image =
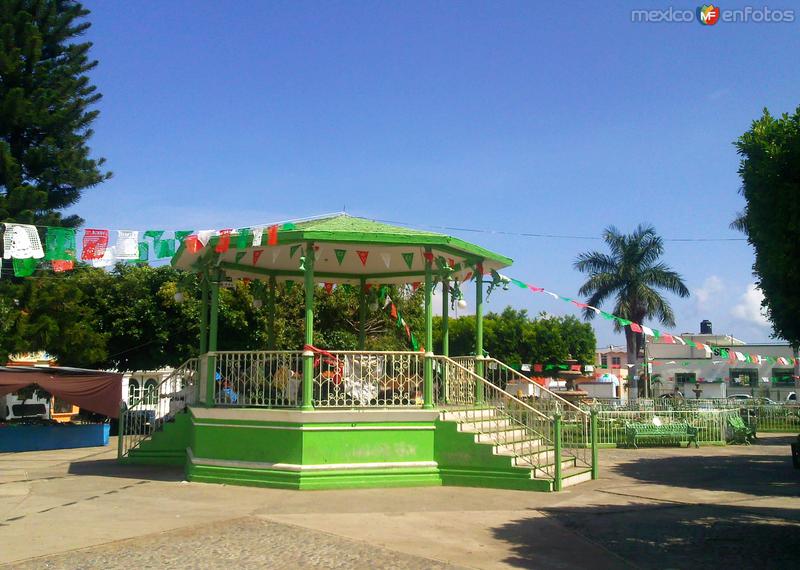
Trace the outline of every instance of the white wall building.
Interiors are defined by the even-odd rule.
[[[784,401],[795,388],[792,365],[761,361],[744,362],[724,356],[725,352],[737,352],[765,356],[791,358],[793,354],[790,344],[749,344],[729,335],[715,335],[711,333],[711,324],[706,321],[703,327],[707,332],[699,334],[684,333],[682,338],[709,345],[712,349],[710,354],[705,350],[679,344],[666,343],[658,339],[647,344],[648,359],[651,366],[651,384],[655,395],[680,391],[687,399],[696,397],[695,389],[702,390],[700,398],[717,398],[740,394],[746,394],[756,397],[767,397],[777,401]]]

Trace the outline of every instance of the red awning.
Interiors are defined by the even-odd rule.
[[[19,390],[31,384],[36,384],[53,395],[81,408],[113,418],[117,418],[122,397],[121,381],[123,374],[102,371],[61,367],[37,367],[22,366],[18,367],[0,367],[0,396]]]

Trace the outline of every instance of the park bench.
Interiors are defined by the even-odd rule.
[[[733,433],[733,439],[735,443],[741,443],[748,444],[756,438],[756,428],[746,424],[740,415],[736,414],[729,417],[728,421]]]
[[[687,447],[693,443],[698,447],[697,438],[698,429],[686,423],[675,423],[658,425],[651,423],[632,423],[626,424],[625,432],[628,445],[634,448],[638,448],[637,442],[651,442],[665,444],[675,443],[679,445],[686,440]]]

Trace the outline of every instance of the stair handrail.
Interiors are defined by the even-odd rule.
[[[196,399],[199,386],[199,358],[190,358],[174,369],[150,390],[140,392],[140,396],[129,404],[121,406],[118,427],[118,458],[128,455],[131,450],[139,446],[142,441],[150,438],[157,427],[190,404]],[[185,398],[160,418],[154,417],[152,422],[148,424],[146,414],[138,414],[132,417],[132,413],[149,411],[144,407],[154,405],[149,403],[155,394],[157,408],[160,401],[170,396],[162,394],[164,385],[175,380],[179,376],[184,376],[188,372],[194,372],[196,376],[194,384],[186,394]],[[182,386],[182,390],[186,390],[187,386]]]
[[[503,362],[493,357],[487,357],[486,360],[497,364],[526,382],[533,383],[542,391],[550,395],[560,404],[573,411],[589,416],[589,412],[570,402],[553,391],[535,382],[520,372],[512,368]]]
[[[509,393],[463,366],[451,358],[446,356],[436,355],[434,359],[440,360],[451,364],[465,372],[478,381],[500,392],[511,400],[520,405],[528,411],[530,411],[539,416],[543,419],[551,421],[552,418]]]
[[[587,458],[577,450],[568,446],[562,446],[561,435],[556,433],[555,426],[561,423],[561,410],[556,410],[552,417],[545,414],[531,405],[516,397],[448,357],[436,355],[434,358],[453,365],[484,385],[484,389],[488,386],[491,390],[495,390],[528,412],[532,412],[541,420],[551,422],[554,429],[553,435],[536,432],[551,444],[558,447],[560,451],[556,457],[556,462],[560,461],[561,453],[566,453],[591,466],[594,478],[597,466],[596,451],[596,439],[592,433],[590,443],[590,454]],[[585,411],[564,400],[570,406],[582,414],[575,418],[583,418],[589,427],[594,425],[591,413]],[[559,479],[556,473],[548,474],[553,476],[554,480]],[[590,427],[591,431],[595,428]]]

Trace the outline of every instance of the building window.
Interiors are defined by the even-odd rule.
[[[617,368],[621,367],[621,358],[617,356],[613,356],[612,359],[612,367]]]
[[[156,405],[158,398],[158,394],[157,381],[154,379],[147,379],[144,384],[144,396],[146,405]]]
[[[606,354],[601,354],[600,359],[600,363],[602,368],[607,368],[608,364],[608,359]]]
[[[696,383],[696,373],[675,373],[675,381],[677,384],[692,383]]]
[[[758,386],[758,369],[737,369],[731,368],[729,374],[731,386],[751,386],[755,387]]]
[[[774,385],[779,386],[794,386],[793,369],[789,368],[772,368],[772,377]]]
[[[139,385],[138,381],[134,379],[130,379],[128,385],[128,396],[129,394],[128,403],[129,406],[135,403],[139,396]]]

